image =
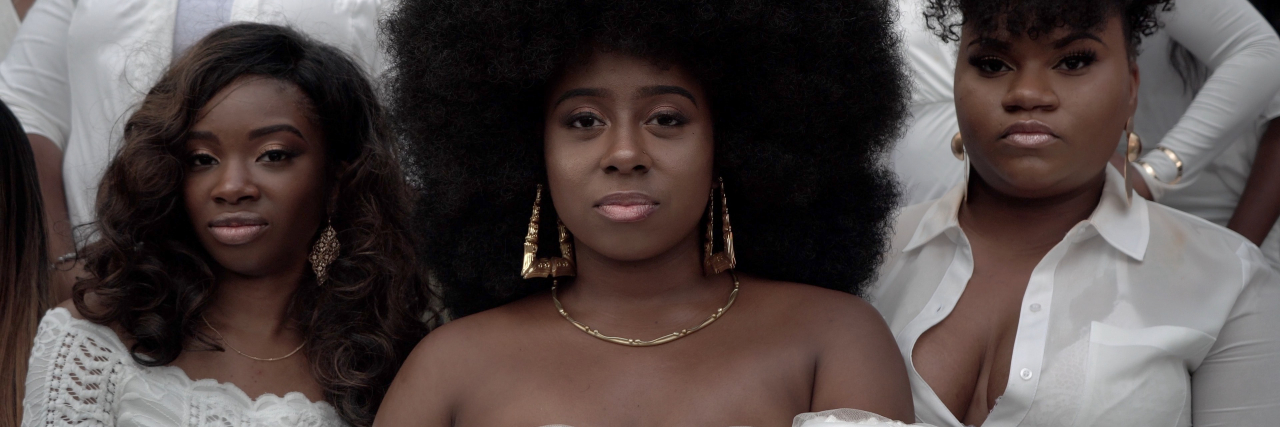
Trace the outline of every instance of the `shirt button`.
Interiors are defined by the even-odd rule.
[[[1039,312],[1041,309],[1041,305],[1038,303],[1032,303],[1029,308],[1031,312]]]
[[[1020,377],[1024,380],[1029,380],[1032,378],[1033,374],[1031,370],[1026,368],[1022,368],[1020,372]]]

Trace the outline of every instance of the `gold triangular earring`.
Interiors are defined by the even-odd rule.
[[[709,275],[717,274],[736,267],[736,257],[734,251],[733,235],[727,205],[727,198],[723,178],[717,178],[717,182],[713,187],[709,199],[707,214],[707,226],[704,247],[704,274]],[[720,196],[720,206],[723,247],[721,252],[714,252],[714,242],[716,193],[718,189]]]
[[[530,222],[524,242],[521,275],[524,279],[573,276],[577,273],[572,242],[572,236],[563,222],[557,220],[561,257],[537,258],[540,216],[540,205],[542,193],[542,184],[538,184]]]

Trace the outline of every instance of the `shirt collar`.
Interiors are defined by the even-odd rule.
[[[1141,197],[1135,197],[1130,201],[1126,195],[1127,188],[1122,174],[1109,164],[1106,169],[1106,179],[1099,203],[1087,222],[1088,226],[1093,227],[1109,244],[1128,256],[1139,261],[1143,260],[1150,238],[1150,228],[1147,201]],[[911,239],[902,252],[913,251],[951,229],[958,229],[958,211],[966,193],[968,181],[967,177],[940,198],[934,201],[922,218]]]

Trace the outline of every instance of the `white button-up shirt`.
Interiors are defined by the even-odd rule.
[[[1209,426],[1273,426],[1280,421],[1280,278],[1267,264],[1256,247],[1238,235],[1199,218],[1136,197],[1127,202],[1122,176],[1108,165],[1105,191],[1090,218],[1077,224],[1035,267],[1023,296],[1007,386],[983,426]],[[940,426],[963,427],[914,368],[911,353],[921,335],[947,317],[962,295],[974,269],[973,253],[957,217],[967,183],[961,183],[939,200],[905,208],[898,218],[893,245],[877,283],[869,292],[871,300],[886,318],[906,361],[918,420]]]
[[[178,0],[40,0],[33,5],[0,67],[0,98],[10,107],[28,133],[46,136],[63,150],[63,177],[71,225],[91,223],[98,184],[122,137],[124,122],[172,61]],[[351,55],[372,74],[385,70],[385,61],[377,39],[379,15],[393,0],[232,0],[229,22],[258,22],[289,25],[321,41],[332,44]]]

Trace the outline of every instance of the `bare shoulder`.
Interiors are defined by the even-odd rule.
[[[845,292],[804,284],[764,279],[754,277],[750,279],[759,291],[763,301],[769,305],[765,311],[774,312],[786,318],[788,322],[796,322],[793,326],[813,330],[838,333],[853,333],[878,331],[880,327],[887,327],[880,313],[866,301],[855,295]]]
[[[868,302],[849,293],[803,284],[762,280],[759,285],[761,296],[772,302],[769,312],[776,310],[776,321],[787,322],[789,329],[807,333],[797,335],[809,341],[805,344],[816,350],[816,365],[812,403],[814,411],[843,408],[851,408],[869,411],[898,420],[913,420],[913,411],[910,390],[903,359],[884,319]]]
[[[502,363],[502,355],[511,353],[508,348],[512,336],[520,334],[527,321],[522,320],[522,300],[511,304],[451,321],[427,334],[416,346],[398,372],[379,410],[375,425],[399,426],[404,425],[433,426],[448,426],[459,405],[464,402],[475,384],[484,382],[495,363]]]

